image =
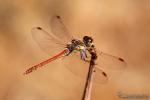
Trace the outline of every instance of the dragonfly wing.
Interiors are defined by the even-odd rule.
[[[122,70],[126,68],[126,64],[125,60],[119,57],[114,56],[110,54],[105,53],[100,51],[97,51],[98,57],[96,61],[96,65],[97,64],[103,68],[105,69],[114,70]]]
[[[51,20],[50,25],[52,33],[61,40],[63,40],[61,41],[66,43],[66,44],[70,41],[72,40],[73,36],[71,35],[66,27],[63,22],[61,17],[57,15],[54,15]]]
[[[104,84],[108,82],[108,77],[106,73],[101,69],[96,66],[95,65],[94,72],[94,83],[100,84]]]
[[[65,45],[65,44],[56,39],[53,35],[47,32],[43,29],[40,27],[36,27],[31,30],[31,31],[33,39],[34,39],[41,49],[50,55],[55,54],[60,51],[64,49]]]
[[[71,53],[68,57],[67,55],[64,59],[63,57],[63,61],[62,59],[64,66],[66,66],[66,68],[76,76],[80,78],[85,81],[88,73],[90,63],[85,61],[81,60],[79,52],[75,52]],[[102,84],[107,82],[108,78],[106,73],[98,67],[97,68],[97,64],[96,67],[94,69],[94,82],[99,83],[97,84]]]
[[[82,78],[83,79],[84,78],[85,80],[89,67],[89,63],[82,60],[81,60],[79,52],[77,51],[78,52],[73,52],[69,55],[64,57],[62,61],[64,66],[71,72],[76,76]]]

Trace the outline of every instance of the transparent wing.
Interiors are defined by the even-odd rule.
[[[72,53],[68,56],[67,56],[62,60],[65,67],[66,66],[68,70],[72,72],[72,73],[78,77],[79,77],[84,80],[86,79],[89,68],[89,62],[84,62],[86,61],[81,60],[79,52],[74,52]],[[108,79],[107,74],[98,67],[95,67],[94,71],[95,75],[94,76],[94,81],[97,83],[101,83],[99,84],[106,83]]]
[[[93,80],[94,78],[94,83],[103,84],[107,83],[108,81],[108,75],[101,69],[96,66],[95,65],[94,71],[94,75],[95,73]]]
[[[31,31],[33,39],[34,39],[41,49],[50,55],[54,55],[60,51],[61,51],[65,48],[65,44],[62,42],[61,42],[53,36],[54,35],[47,32],[43,29],[40,27],[36,27],[31,30]]]
[[[110,54],[105,53],[100,51],[97,51],[98,57],[96,61],[96,65],[97,63],[100,67],[101,65],[101,68],[109,70],[119,70],[117,71],[121,70],[124,70],[126,68],[126,64],[125,60],[119,57],[114,56]]]
[[[51,20],[50,25],[52,33],[61,40],[64,40],[62,42],[68,43],[68,42],[72,40],[73,36],[71,35],[66,27],[63,22],[61,17],[57,15],[54,15]]]
[[[65,67],[75,75],[79,77],[86,78],[87,73],[88,71],[89,63],[82,60],[81,61],[80,55],[78,51],[74,52],[73,52],[69,55],[64,57],[62,61]]]

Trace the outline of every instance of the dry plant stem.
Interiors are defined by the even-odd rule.
[[[92,78],[93,78],[93,75],[94,73],[93,72],[94,72],[94,65],[95,65],[95,60],[93,59],[90,60],[89,70],[88,70],[87,78],[86,78],[86,83],[85,83],[84,91],[83,92],[82,100],[90,100],[90,97],[91,97],[91,89],[92,89]],[[92,58],[92,57],[91,57]]]

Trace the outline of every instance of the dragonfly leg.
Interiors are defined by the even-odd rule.
[[[90,63],[90,59],[88,57],[86,53],[86,51],[81,49],[80,52],[80,56],[83,61]]]
[[[82,60],[85,60],[86,56],[86,55],[85,51],[81,49],[80,52],[80,56]]]

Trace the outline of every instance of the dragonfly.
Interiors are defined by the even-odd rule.
[[[53,61],[59,59],[61,59],[63,65],[70,70],[73,74],[81,77],[85,77],[85,73],[88,71],[88,67],[90,59],[90,53],[94,50],[95,53],[96,51],[96,64],[93,71],[95,73],[94,77],[94,81],[98,83],[106,83],[108,79],[108,76],[105,71],[102,70],[105,69],[122,70],[126,67],[126,63],[125,60],[119,57],[111,55],[112,54],[105,53],[101,51],[96,48],[93,42],[94,39],[92,37],[88,36],[83,36],[83,38],[81,39],[75,38],[69,31],[63,22],[63,20],[60,16],[56,15],[54,15],[51,19],[50,24],[51,32],[48,32],[41,27],[34,27],[31,31],[32,36],[35,41],[44,52],[51,56],[51,57],[39,63],[28,68],[23,74],[23,75],[27,75],[36,70]],[[90,49],[93,48],[95,49]]]

